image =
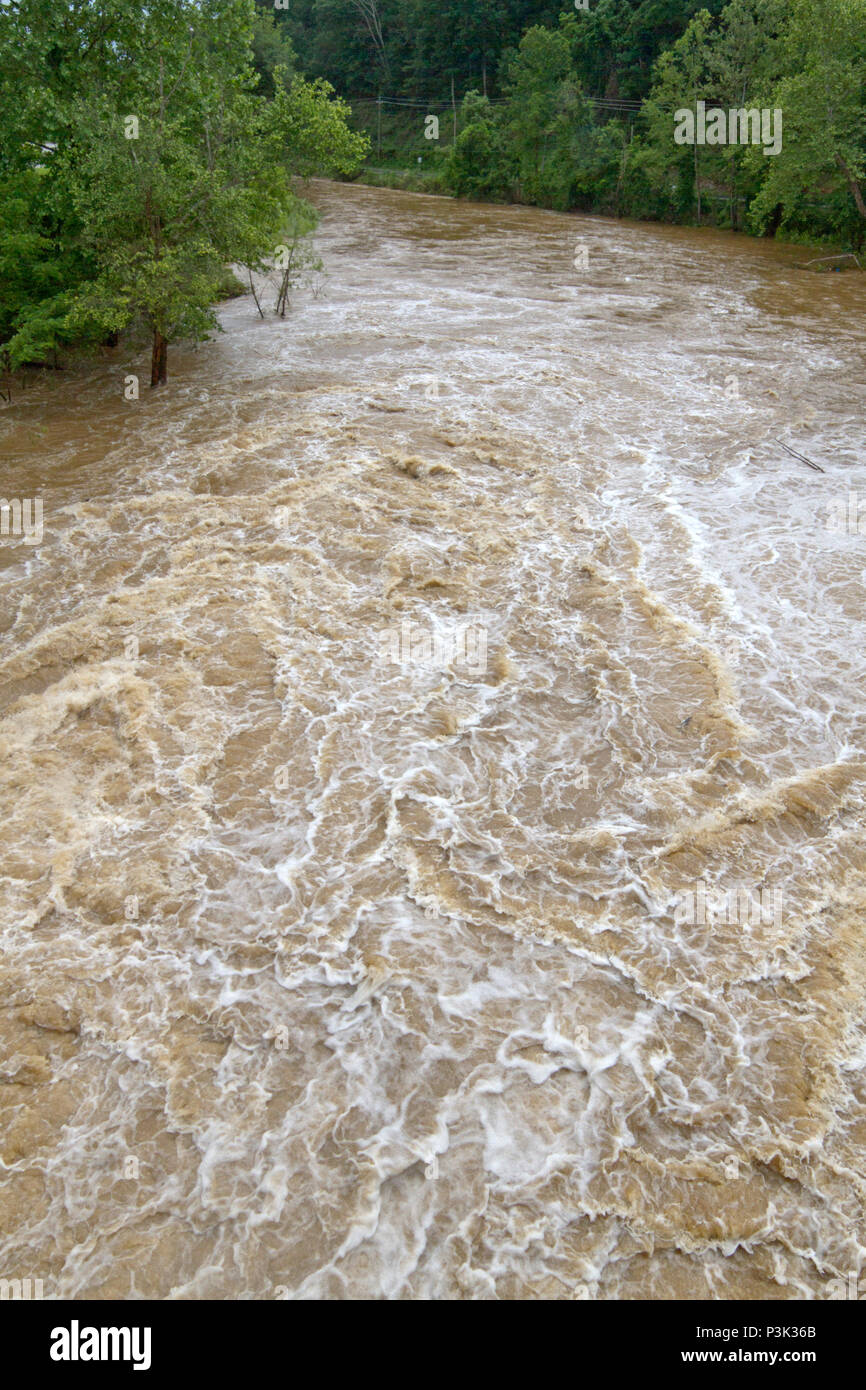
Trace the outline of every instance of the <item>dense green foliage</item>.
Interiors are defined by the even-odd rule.
[[[459,94],[474,88],[492,97],[499,94],[502,56],[517,45],[528,27],[556,27],[561,11],[573,8],[564,0],[440,0],[433,6],[425,0],[287,0],[286,9],[276,10],[270,0],[259,0],[263,12],[276,13],[277,23],[290,38],[307,74],[325,77],[348,96],[386,94],[411,98],[445,94],[453,77]],[[589,0],[589,8],[579,14],[580,28],[574,35],[574,61],[582,83],[595,95],[641,97],[648,93],[654,59],[681,34],[702,0]],[[706,0],[707,7],[716,14],[724,0]]]
[[[6,0],[0,11],[0,348],[5,371],[53,357],[71,343],[114,341],[122,331],[146,329],[152,342],[152,385],[165,379],[167,345],[176,338],[205,339],[217,324],[213,308],[230,262],[258,271],[269,267],[280,244],[302,224],[308,233],[315,219],[292,188],[292,177],[322,170],[349,173],[364,154],[364,141],[346,127],[347,110],[323,83],[290,76],[291,48],[248,0],[150,0],[146,10],[132,0],[69,0],[55,7],[38,0]],[[260,83],[254,60],[264,65],[268,80]]]
[[[375,164],[403,164],[421,185],[476,198],[513,199],[559,208],[722,225],[862,246],[866,217],[862,181],[866,172],[866,0],[591,0],[442,0],[434,7],[417,0],[294,0],[282,11],[260,0],[310,75],[324,76],[355,104],[357,122],[371,135]],[[781,110],[783,136],[778,154],[766,155],[759,144],[675,144],[674,113],[699,101],[724,110]],[[434,143],[425,138],[425,116],[438,114],[442,131]],[[455,123],[449,105],[452,89],[460,106]]]

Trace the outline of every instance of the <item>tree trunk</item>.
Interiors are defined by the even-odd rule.
[[[856,204],[858,211],[862,217],[866,218],[866,205],[858,179],[841,155],[837,153],[836,160],[848,183]]]
[[[294,245],[289,253],[289,259],[283,273],[275,308],[275,312],[284,318],[286,313],[288,297],[291,287],[294,252]]]
[[[0,354],[0,399],[10,403],[12,399],[12,373],[8,353],[4,352]]]
[[[261,319],[264,319],[264,314],[255,289],[251,270],[248,266],[248,270],[250,289],[252,294]]]
[[[151,387],[155,387],[166,382],[167,378],[167,350],[168,344],[166,339],[158,330],[154,330],[152,348]]]

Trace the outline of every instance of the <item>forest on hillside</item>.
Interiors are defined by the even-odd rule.
[[[658,56],[681,36],[695,12],[704,8],[717,15],[723,0],[711,0],[703,7],[699,0],[586,0],[587,8],[579,10],[565,0],[445,0],[433,7],[418,0],[286,0],[284,7],[269,0],[258,0],[262,28],[273,15],[275,33],[292,44],[306,72],[327,78],[344,94],[421,99],[449,91],[452,77],[459,94],[476,89],[494,98],[503,91],[502,59],[531,27],[557,28],[568,11],[582,26],[572,32],[576,74],[596,96],[644,98],[650,90],[653,65]]]
[[[269,40],[308,75],[325,78],[354,105],[356,123],[371,139],[371,166],[412,170],[411,182],[430,191],[667,221],[701,223],[860,249],[866,227],[866,0],[625,0],[444,0],[434,8],[417,0],[290,0],[282,10],[260,0],[259,60],[265,70]],[[709,108],[779,111],[781,149],[768,157],[760,143],[676,144],[673,113],[701,101]]]

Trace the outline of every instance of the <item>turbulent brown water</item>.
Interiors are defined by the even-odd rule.
[[[124,401],[123,378],[146,364],[121,352],[29,387],[0,412],[3,497],[43,499],[44,536],[0,542],[0,902],[0,1277],[42,1278],[48,1298],[828,1298],[866,1255],[864,716],[866,534],[827,524],[834,507],[866,520],[863,280],[796,269],[796,250],[726,236],[316,184],[325,285],[298,293],[290,318],[260,321],[249,296],[223,308],[224,334],[197,352],[172,350],[168,388]],[[775,437],[823,465],[824,475],[790,457]]]

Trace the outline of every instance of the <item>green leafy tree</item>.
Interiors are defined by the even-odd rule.
[[[784,0],[731,0],[722,13],[717,26],[710,37],[708,65],[712,99],[723,109],[746,109],[761,105],[769,81],[776,77],[780,33],[783,26],[786,7]],[[749,198],[755,193],[763,168],[751,157],[749,148],[735,143],[726,146],[721,156],[726,166],[731,227],[739,229],[739,188],[744,183]]]
[[[365,152],[364,140],[347,129],[345,108],[322,82],[310,84],[277,67],[270,99],[257,92],[251,45],[255,11],[251,0],[209,0],[206,10],[193,0],[155,1],[130,24],[132,7],[119,0],[73,5],[78,30],[60,15],[52,35],[42,22],[17,28],[29,70],[57,52],[58,80],[27,109],[28,92],[18,93],[25,114],[17,126],[18,164],[33,165],[32,147],[50,135],[55,148],[44,160],[37,209],[43,226],[82,270],[79,282],[66,290],[58,334],[105,337],[142,322],[152,337],[151,385],[166,380],[168,344],[178,338],[205,339],[217,324],[213,306],[229,262],[265,269],[299,205],[291,177],[321,170],[351,172]],[[54,294],[49,319],[40,300],[16,320],[12,351],[19,355],[34,322],[56,322],[60,301]]]
[[[655,176],[670,187],[673,181],[678,190],[678,202],[681,207],[685,196],[693,196],[698,223],[702,218],[701,165],[704,149],[695,142],[693,146],[674,144],[674,114],[679,109],[695,109],[697,101],[707,97],[710,78],[710,29],[713,16],[704,8],[694,16],[684,34],[658,60],[651,94],[644,109],[650,152],[648,163],[654,167]]]
[[[70,286],[77,284],[87,269],[76,261],[75,255],[56,242],[40,219],[39,209],[43,171],[27,169],[17,174],[8,174],[0,182],[0,363],[7,385],[12,372],[27,362],[45,362],[55,357],[58,346],[67,341],[65,323],[71,300]]]
[[[769,168],[753,209],[757,225],[766,226],[778,208],[785,224],[807,226],[815,220],[809,209],[817,191],[827,206],[836,209],[836,230],[844,231],[860,246],[866,226],[866,0],[791,0],[783,54],[785,75],[776,84],[770,100],[785,114],[782,153],[766,162]]]
[[[672,195],[669,213],[682,216],[693,201],[698,222],[703,218],[703,187],[726,188],[731,227],[739,227],[741,194],[747,201],[756,194],[765,171],[752,157],[750,147],[734,142],[717,145],[676,145],[673,140],[673,116],[680,107],[694,111],[699,99],[709,107],[726,111],[758,108],[765,102],[768,83],[776,77],[780,31],[784,14],[784,0],[732,0],[715,19],[706,9],[697,13],[680,39],[657,60],[652,91],[643,113],[646,138],[641,162]]]
[[[590,0],[589,9],[576,14],[572,9],[568,29],[576,72],[588,91],[594,95],[612,98],[643,99],[649,95],[654,65],[662,52],[669,50],[682,35],[698,11],[703,9],[713,15],[719,12],[725,0]]]
[[[556,180],[550,164],[556,162],[557,138],[579,96],[572,77],[570,51],[567,37],[560,31],[533,26],[523,35],[516,53],[507,54],[504,60],[503,90],[508,101],[507,133],[515,152],[518,165],[520,196],[530,202],[542,202]]]
[[[252,38],[253,63],[259,78],[259,90],[263,95],[273,96],[277,70],[282,70],[283,78],[298,71],[298,62],[296,53],[287,27],[279,23],[273,7],[270,3],[266,9],[259,4],[255,15]]]
[[[516,164],[496,110],[487,97],[471,91],[465,97],[460,111],[458,136],[448,155],[445,170],[446,182],[458,196],[478,198],[507,198],[516,176]]]
[[[459,134],[445,166],[446,181],[458,194],[479,197],[509,197],[560,209],[616,203],[617,169],[622,157],[622,135],[618,128],[599,129],[573,70],[568,39],[564,30],[532,26],[523,37],[518,49],[505,56],[502,86],[505,95],[496,107],[478,92],[467,94],[461,110]]]

